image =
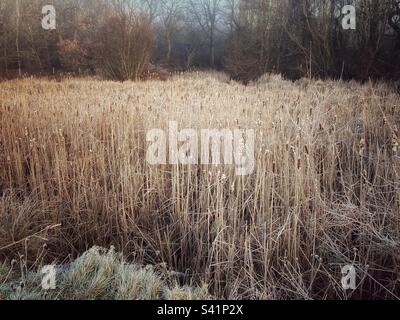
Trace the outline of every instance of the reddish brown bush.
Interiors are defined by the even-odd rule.
[[[85,66],[85,62],[86,50],[78,44],[77,40],[67,40],[61,41],[58,45],[58,52],[63,68],[70,71],[77,73]]]
[[[146,67],[146,71],[142,74],[141,79],[142,80],[155,80],[166,81],[170,77],[170,73],[165,69],[159,66],[153,65],[154,64],[150,64]]]

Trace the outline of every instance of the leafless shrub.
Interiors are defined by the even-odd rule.
[[[116,80],[138,80],[146,73],[146,69],[149,65],[154,45],[154,39],[151,27],[147,18],[139,15],[123,13],[123,14],[112,16],[105,21],[98,33],[98,46],[95,54],[97,67],[106,77]]]

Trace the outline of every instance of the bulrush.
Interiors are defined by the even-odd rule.
[[[109,248],[112,243],[116,250],[139,265],[167,265],[168,269],[182,275],[180,281],[206,288],[215,298],[240,299],[396,298],[400,296],[399,271],[400,229],[399,224],[400,200],[399,171],[399,136],[396,126],[400,120],[399,95],[387,84],[306,80],[307,91],[302,84],[283,80],[260,81],[246,86],[226,80],[227,76],[201,72],[173,76],[165,81],[129,82],[105,82],[88,79],[63,79],[59,82],[31,78],[0,82],[0,249],[0,258],[17,259],[21,253],[30,265],[38,259],[51,262],[78,256],[94,245]],[[357,290],[345,292],[341,285],[341,267],[354,265],[357,272]],[[133,290],[138,286],[127,286],[118,294],[128,298],[142,297]],[[136,274],[124,267],[124,276],[130,284]],[[99,257],[96,252],[76,261],[80,263]],[[150,150],[156,161],[146,161],[151,145],[159,147]],[[152,281],[155,295],[160,295],[158,282]],[[201,132],[214,127],[219,139],[208,132]],[[139,276],[147,283],[147,273],[140,271]],[[248,130],[254,130],[254,141],[249,140]],[[170,123],[174,134],[170,140]],[[108,280],[117,279],[112,272]]]

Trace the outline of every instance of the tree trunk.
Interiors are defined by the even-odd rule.
[[[19,76],[21,77],[22,74],[21,69],[20,49],[19,46],[19,38],[20,20],[20,5],[19,0],[16,0],[16,46],[17,54],[18,68]]]

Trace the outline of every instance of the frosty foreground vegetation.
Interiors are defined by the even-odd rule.
[[[37,79],[14,80],[0,83],[0,258],[13,259],[19,252],[29,264],[39,265],[77,257],[94,245],[106,247],[113,245],[129,260],[139,264],[164,265],[178,274],[183,284],[207,284],[209,293],[218,298],[288,299],[293,298],[398,298],[400,294],[399,274],[400,224],[400,169],[399,136],[400,110],[399,97],[390,85],[308,81],[287,82],[277,77],[266,76],[258,82],[246,87],[230,81],[223,75],[198,73],[178,76],[166,82],[124,83],[66,79],[60,82]],[[146,132],[154,128],[167,129],[169,121],[176,121],[181,129],[228,128],[232,130],[251,128],[255,129],[255,154],[253,175],[239,177],[232,166],[194,165],[150,165],[146,160]],[[344,292],[341,285],[341,268],[352,264],[357,270],[357,290]]]
[[[127,264],[120,255],[115,252],[113,248],[109,250],[93,247],[75,261],[63,265],[53,266],[56,271],[54,288],[50,290],[43,288],[43,274],[38,270],[30,270],[23,263],[15,268],[17,264],[15,260],[10,264],[0,264],[0,299],[19,300],[41,300],[45,299],[60,300],[98,300],[102,299],[133,300],[157,300],[161,299],[174,300],[188,300],[211,299],[207,292],[206,288],[196,287],[180,286],[176,283],[171,282],[171,277],[161,270],[157,271],[151,266],[144,267]]]

